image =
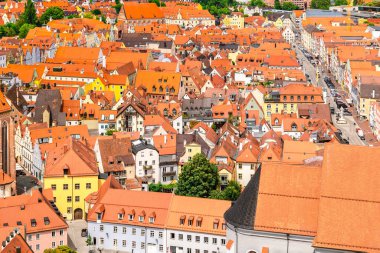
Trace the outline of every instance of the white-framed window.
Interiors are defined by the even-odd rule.
[[[154,223],[155,219],[154,217],[150,217],[149,219],[149,223]]]
[[[155,232],[154,231],[150,231],[150,237],[154,237],[155,236]]]
[[[122,246],[125,247],[126,247],[126,240],[122,240]]]
[[[139,216],[139,222],[143,222],[144,220],[144,216]]]
[[[125,227],[122,228],[122,233],[125,234],[127,233],[127,228]]]
[[[116,247],[118,243],[116,238],[115,240],[114,238],[113,242],[113,246],[115,246]]]
[[[113,227],[113,232],[116,233],[118,232],[118,227],[116,226]]]

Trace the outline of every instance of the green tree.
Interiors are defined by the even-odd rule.
[[[211,190],[210,196],[209,198],[213,199],[217,199],[224,200],[225,198],[224,192],[220,190],[213,190],[212,192]]]
[[[241,186],[238,182],[234,181],[230,181],[228,185],[223,191],[223,193],[224,199],[233,201],[238,199],[239,195],[240,197],[241,190]]]
[[[32,0],[27,0],[27,3],[26,3],[24,12],[21,17],[23,21],[24,22],[30,24],[36,24],[38,20],[37,17],[36,10],[34,4]]]
[[[176,192],[177,195],[192,196],[199,197],[208,198],[213,190],[217,189],[220,180],[219,178],[217,166],[215,164],[211,164],[207,158],[202,154],[198,154],[193,157],[191,161],[185,164],[179,177]]]
[[[110,136],[112,136],[114,132],[118,132],[117,131],[116,129],[108,129],[105,134],[105,135]]]
[[[113,7],[116,11],[118,15],[122,7],[122,4],[118,3],[120,4],[117,4],[114,6]]]
[[[49,22],[50,20],[50,18],[54,20],[61,19],[65,18],[64,17],[64,12],[61,8],[57,7],[49,7],[41,16],[39,20],[40,25],[41,24],[45,24]]]
[[[275,0],[274,3],[274,8],[277,9],[282,9],[282,8],[281,4],[279,0]]]
[[[346,0],[335,0],[335,6],[348,5],[348,1]]]
[[[299,7],[293,3],[291,2],[285,1],[287,2],[283,2],[282,7],[283,10],[287,10],[290,11],[299,9]]]
[[[33,25],[25,23],[25,24],[22,25],[19,31],[19,38],[25,38],[27,35],[30,29],[32,29],[36,26],[34,25]]]
[[[91,13],[97,16],[97,15],[101,15],[101,11],[99,9],[95,9],[91,11]]]
[[[44,253],[77,253],[76,251],[72,249],[65,245],[61,246],[56,247],[58,248],[52,249],[46,249],[45,248]]]
[[[251,0],[250,5],[251,6],[255,6],[253,7],[257,6],[260,7],[264,7],[265,5],[264,1],[262,0]]]
[[[312,0],[311,3],[311,8],[316,9],[327,9],[325,10],[329,9],[330,5],[330,0]]]

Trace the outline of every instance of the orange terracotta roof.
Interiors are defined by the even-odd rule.
[[[299,166],[271,163],[264,163],[261,171],[259,191],[254,226],[254,230],[282,233],[289,233],[298,235],[315,236],[317,231],[318,219],[319,191],[320,187],[321,167]],[[288,208],[275,208],[280,205]]]
[[[129,2],[125,2],[123,6],[125,18],[128,20],[152,19],[160,19],[164,17],[163,13],[159,7],[154,3],[145,3]]]
[[[0,90],[0,113],[7,112],[11,110],[11,106],[8,103],[5,96],[4,95]]]

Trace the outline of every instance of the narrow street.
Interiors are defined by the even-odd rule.
[[[331,94],[330,90],[324,80],[326,76],[321,67],[318,80],[317,82],[316,70],[316,66],[315,68],[306,57],[299,47],[299,44],[295,44],[296,46],[295,50],[300,63],[302,64],[304,73],[309,75],[312,84],[316,85],[323,88],[327,93],[327,104],[334,108],[335,113],[337,113],[338,109],[333,97]],[[365,141],[361,140],[357,134],[356,131],[357,124],[353,116],[343,116],[347,123],[345,124],[338,124],[336,118],[336,114],[332,114],[332,121],[335,127],[342,132],[342,137],[348,140],[350,144],[355,145],[369,145]]]

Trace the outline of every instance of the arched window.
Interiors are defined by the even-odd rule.
[[[159,88],[159,92],[163,92],[163,89],[161,85]]]
[[[173,115],[176,115],[177,114],[177,110],[175,109],[173,109],[172,112]]]
[[[156,93],[156,87],[154,85],[152,89],[154,93],[155,91]]]
[[[291,126],[291,130],[293,131],[297,131],[297,126],[294,122]]]
[[[278,125],[279,124],[279,120],[276,118],[274,121],[274,125]]]
[[[8,127],[7,122],[4,121],[1,126],[1,138],[2,156],[2,168],[3,172],[8,173],[9,173],[8,168],[8,131]]]

